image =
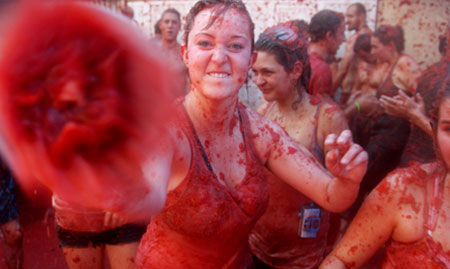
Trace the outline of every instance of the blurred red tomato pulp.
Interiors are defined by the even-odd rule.
[[[82,203],[88,206],[109,208],[120,205],[126,199],[142,197],[148,191],[143,182],[140,166],[152,148],[164,134],[162,126],[169,120],[169,89],[166,82],[175,78],[170,75],[159,57],[160,53],[141,33],[137,26],[122,16],[97,5],[72,1],[28,1],[20,6],[6,32],[1,45],[0,74],[0,124],[2,140],[0,144],[3,155],[20,181],[25,184],[31,180],[37,179],[66,199]],[[122,192],[126,192],[128,197],[123,197]]]

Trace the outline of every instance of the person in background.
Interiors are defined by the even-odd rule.
[[[344,58],[337,72],[333,77],[333,87],[335,91],[340,87],[341,89],[340,99],[339,101],[341,105],[345,105],[349,97],[354,86],[355,78],[361,66],[358,63],[357,56],[356,58],[354,48],[357,38],[362,34],[371,34],[372,32],[367,25],[366,13],[366,9],[364,5],[360,3],[352,3],[347,9],[345,15],[345,21],[348,31],[355,31],[347,40],[345,45],[346,47]]]
[[[158,24],[161,31],[161,35],[160,44],[162,48],[166,51],[167,59],[169,61],[169,65],[173,70],[176,75],[182,79],[172,80],[176,84],[172,87],[173,89],[173,94],[174,98],[183,96],[187,93],[188,83],[187,69],[182,60],[180,49],[180,45],[177,40],[179,32],[181,28],[181,18],[180,14],[176,9],[172,8],[168,8],[163,12]]]
[[[2,233],[4,242],[3,247],[3,251],[6,264],[9,269],[23,268],[23,254],[22,241],[23,235],[22,228],[19,221],[19,214],[17,204],[15,197],[15,186],[13,178],[8,168],[4,162],[0,159],[0,229]]]
[[[352,208],[357,209],[366,194],[370,192],[388,173],[395,169],[398,165],[410,132],[410,125],[409,121],[399,117],[389,115],[382,109],[368,121],[365,130],[365,134],[360,137],[364,140],[359,141],[369,155],[369,160],[368,171],[361,184],[361,188],[358,199]],[[377,59],[379,63],[386,63],[388,66],[383,75],[383,79],[376,92],[377,99],[384,98],[384,96],[393,97],[398,94],[400,90],[404,91],[407,95],[414,95],[421,72],[419,66],[410,56],[403,54],[404,44],[404,38],[403,29],[399,26],[381,25],[375,32],[371,39],[371,52]],[[367,108],[375,111],[379,109],[379,102],[372,102],[373,108]]]
[[[380,248],[385,244],[385,258],[381,268],[450,268],[450,237],[448,231],[450,227],[450,175],[449,171],[450,161],[450,135],[449,131],[450,123],[450,72],[441,72],[438,79],[430,84],[431,90],[438,93],[433,101],[425,104],[427,115],[431,120],[432,125],[435,151],[437,156],[437,162],[425,164],[417,164],[407,168],[400,168],[389,174],[370,194],[366,199],[339,244],[321,265],[320,269],[331,268],[360,268]]]
[[[325,165],[324,155],[325,139],[329,134],[338,134],[348,128],[345,118],[338,105],[328,99],[322,101],[319,96],[309,96],[308,89],[311,70],[307,50],[307,41],[298,35],[297,28],[292,29],[285,26],[290,24],[284,23],[266,29],[260,36],[255,46],[257,57],[253,67],[254,81],[262,93],[267,103],[258,109],[258,112],[281,126],[293,140],[303,146],[311,152],[319,163]],[[330,214],[327,210],[332,208],[321,208],[309,198],[274,175],[268,174],[269,190],[269,205],[263,216],[259,219],[249,237],[249,241],[257,268],[269,267],[282,268],[314,268],[319,265],[327,248],[327,237],[330,227]],[[316,227],[310,226],[306,223],[313,220],[321,223]],[[309,212],[314,212],[315,215],[308,216]]]
[[[432,65],[424,71],[419,80],[416,96],[410,96],[401,91],[395,97],[384,96],[381,98],[380,103],[387,113],[391,115],[407,119],[412,123],[411,128],[411,132],[400,161],[400,167],[405,167],[409,166],[415,162],[426,163],[435,161],[435,155],[432,142],[432,129],[429,123],[431,119],[426,115],[430,113],[425,111],[425,103],[432,103],[439,94],[431,85],[442,78],[442,74],[450,73],[450,57],[444,55],[450,55],[450,49],[447,42],[443,44],[442,41],[450,40],[444,35],[440,40],[439,47],[443,56],[440,61]],[[450,27],[448,27],[446,35],[450,37]]]
[[[311,41],[309,45],[308,50],[311,66],[311,77],[308,89],[310,95],[326,95],[330,98],[334,97],[332,73],[327,60],[334,57],[339,47],[345,40],[345,34],[344,36],[345,27],[344,18],[336,12],[329,10],[323,10],[315,14],[311,20],[309,29]]]

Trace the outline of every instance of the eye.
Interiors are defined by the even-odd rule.
[[[238,43],[234,43],[230,45],[231,50],[235,51],[239,51],[243,49],[244,47],[242,44]]]
[[[197,44],[199,47],[206,48],[211,47],[211,43],[209,41],[203,40],[201,40],[197,42]]]

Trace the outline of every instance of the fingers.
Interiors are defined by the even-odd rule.
[[[111,225],[111,218],[112,212],[105,212],[104,222],[104,226],[106,227],[110,227]]]
[[[341,159],[340,164],[345,165],[346,165],[346,170],[350,170],[361,163],[361,161],[364,161],[360,155],[364,151],[362,147],[361,146],[357,144],[353,144]]]
[[[324,149],[325,153],[326,153],[332,150],[337,149],[341,152],[346,151],[353,141],[352,140],[352,134],[350,130],[343,130],[339,136],[335,134],[329,134],[326,138],[324,144]]]
[[[105,212],[104,222],[104,226],[108,228],[113,228],[117,227],[122,226],[125,224],[126,224],[126,219],[122,217],[120,217],[117,213],[109,212]]]

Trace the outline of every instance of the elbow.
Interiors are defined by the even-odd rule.
[[[347,268],[347,267],[342,260],[332,254],[331,254],[325,258],[321,264],[320,263],[319,269],[329,269],[327,268],[334,269],[343,269]]]

